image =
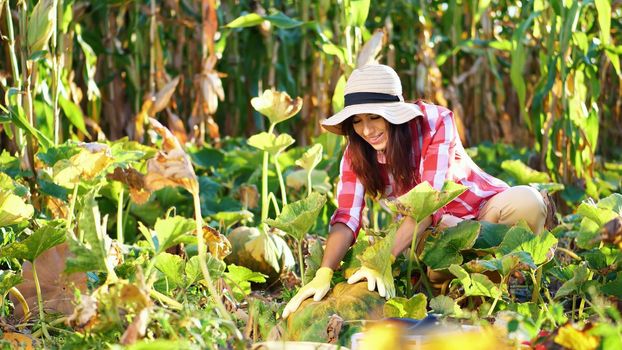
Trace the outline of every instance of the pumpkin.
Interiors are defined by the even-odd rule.
[[[270,284],[278,279],[281,271],[291,269],[296,264],[292,253],[286,242],[277,234],[270,232],[262,233],[259,228],[252,227],[240,226],[231,231],[227,237],[231,244],[231,254],[224,259],[227,264],[235,264],[239,266],[243,266],[253,271],[267,275],[266,282]]]
[[[341,317],[345,322],[353,320],[375,320],[383,318],[383,308],[386,301],[375,291],[368,291],[367,281],[354,284],[343,282],[338,284],[320,301],[314,301],[313,298],[306,299],[296,311],[288,317],[284,336],[284,340],[328,342],[327,328],[330,318],[334,313]]]

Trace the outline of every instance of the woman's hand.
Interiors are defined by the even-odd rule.
[[[349,284],[353,284],[365,279],[367,280],[369,291],[374,291],[377,287],[379,295],[387,299],[395,297],[396,293],[394,285],[391,281],[387,281],[386,278],[392,278],[391,266],[395,260],[395,256],[390,255],[390,264],[386,265],[385,269],[389,269],[389,271],[381,271],[363,266],[352,275],[347,281]]]
[[[333,274],[333,269],[326,267],[321,267],[316,273],[315,278],[301,288],[295,296],[288,303],[283,311],[282,318],[287,318],[292,313],[296,311],[302,302],[313,295],[315,301],[320,301],[327,293],[330,289],[330,285]]]

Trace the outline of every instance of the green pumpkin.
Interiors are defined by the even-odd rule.
[[[287,320],[284,340],[327,342],[327,328],[330,316],[337,313],[344,321],[357,320],[375,320],[383,318],[383,307],[386,301],[375,291],[368,291],[367,282],[361,282],[354,284],[349,284],[345,282],[340,282],[320,301],[314,301],[312,297],[304,301],[295,313],[290,315]]]
[[[225,258],[226,264],[235,264],[239,266],[243,266],[254,271],[267,275],[267,283],[270,284],[278,279],[281,271],[291,269],[296,264],[292,253],[286,242],[278,235],[272,232],[262,233],[257,227],[252,227],[240,226],[231,231],[227,237],[231,244],[232,253]]]

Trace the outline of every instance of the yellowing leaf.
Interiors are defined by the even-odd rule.
[[[30,55],[31,54],[44,49],[52,34],[56,23],[56,1],[52,0],[42,0],[37,2],[28,20],[27,37],[27,43]]]
[[[231,253],[231,244],[228,239],[213,228],[207,225],[203,225],[203,236],[208,248],[209,253],[213,256],[220,260],[222,260]]]
[[[322,144],[317,143],[306,151],[304,153],[300,159],[296,160],[295,164],[303,168],[308,171],[310,171],[318,165],[322,159],[323,148]]]
[[[560,328],[557,335],[553,341],[558,344],[569,349],[574,350],[593,350],[597,348],[600,342],[598,338],[583,331],[579,331],[570,324],[566,324],[566,325]]]
[[[33,206],[29,204],[26,204],[22,198],[14,194],[10,191],[4,190],[0,190],[0,227],[16,224],[29,219],[33,216],[34,212]]]
[[[14,349],[31,350],[36,348],[34,347],[39,345],[31,336],[24,334],[12,332],[3,332],[1,340],[4,342],[9,342],[10,346],[8,347]]]
[[[258,134],[257,134],[250,137],[247,142],[249,145],[264,151],[268,152],[274,156],[280,153],[284,150],[296,141],[289,135],[284,133],[277,136],[271,133],[263,132]]]
[[[282,92],[271,89],[269,90],[265,90],[261,96],[251,99],[252,106],[260,113],[266,116],[270,121],[273,124],[289,119],[299,112],[302,107],[303,100],[298,96],[294,101],[286,92]]]
[[[79,145],[81,149],[79,153],[68,159],[60,160],[53,165],[53,181],[57,184],[68,188],[72,188],[81,181],[93,179],[109,166],[113,161],[110,148],[106,145],[97,143],[84,143]]]
[[[390,208],[395,212],[403,215],[407,215],[413,217],[418,222],[427,217],[453,200],[465,191],[467,187],[450,181],[446,181],[440,191],[436,190],[426,180],[416,186],[408,192],[395,200],[387,203]]]

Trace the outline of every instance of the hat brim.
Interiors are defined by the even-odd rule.
[[[380,115],[392,124],[402,124],[411,120],[419,116],[424,116],[423,112],[418,105],[412,103],[400,102],[390,102],[386,103],[374,103],[350,105],[339,112],[321,122],[321,124],[327,131],[341,135],[345,135],[341,127],[341,123],[351,116],[358,114],[373,114]]]

